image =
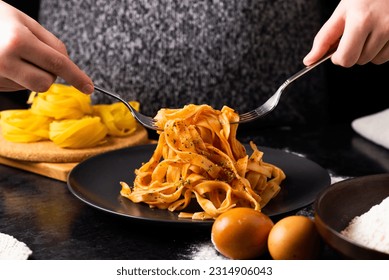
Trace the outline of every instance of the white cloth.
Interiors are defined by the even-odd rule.
[[[0,234],[0,259],[3,260],[26,260],[32,253],[31,249],[24,243],[19,241],[15,238],[14,237],[7,234],[1,233]]]
[[[351,125],[354,130],[362,136],[371,141],[379,145],[389,149],[389,108],[384,110],[370,115],[364,116],[354,120]]]

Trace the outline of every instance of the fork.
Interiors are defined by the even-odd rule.
[[[325,56],[315,63],[304,68],[287,79],[269,99],[263,104],[259,107],[253,110],[243,114],[239,114],[239,121],[235,123],[246,123],[254,120],[264,116],[271,112],[278,104],[281,96],[287,86],[291,83],[311,70],[323,62],[330,58],[336,49],[331,49]]]
[[[154,130],[160,130],[160,129],[156,124],[156,120],[151,117],[142,114],[136,110],[126,101],[119,95],[108,91],[99,87],[99,86],[94,85],[94,89],[100,92],[110,96],[120,101],[125,104],[127,108],[128,108],[135,119],[141,124],[147,128]]]

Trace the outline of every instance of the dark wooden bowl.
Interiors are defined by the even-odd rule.
[[[355,216],[359,216],[370,210],[371,207],[382,202],[382,200],[389,196],[389,174],[381,174],[377,175],[371,175],[357,178],[349,179],[336,183],[329,187],[320,194],[314,204],[315,210],[315,220],[318,231],[326,243],[347,259],[389,259],[389,254],[384,253],[358,244],[350,239],[342,235],[340,232],[347,227],[350,222]]]

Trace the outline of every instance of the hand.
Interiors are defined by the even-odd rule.
[[[331,57],[333,63],[345,67],[350,67],[356,64],[362,65],[371,62],[375,64],[383,64],[389,60],[389,0],[342,0],[337,7],[330,18],[323,26],[316,36],[314,40],[312,49],[303,60],[305,65],[309,65],[317,61],[326,53],[328,49],[340,39],[338,47],[336,51]]]
[[[46,91],[58,76],[62,78],[68,83],[87,94],[92,93],[93,89],[93,84],[90,78],[74,64],[68,56],[65,45],[51,33],[44,28],[37,22],[12,6],[0,0],[0,91],[14,91],[24,89],[40,92]]]

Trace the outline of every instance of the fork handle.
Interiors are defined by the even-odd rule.
[[[105,94],[106,94],[119,100],[125,102],[120,96],[114,93],[108,91],[98,86],[94,85],[94,89]]]
[[[330,58],[335,51],[336,49],[335,47],[328,52],[322,58],[316,62],[308,66],[307,66],[301,70],[290,77],[286,80],[285,84],[288,84],[292,82],[306,73],[322,63]]]

